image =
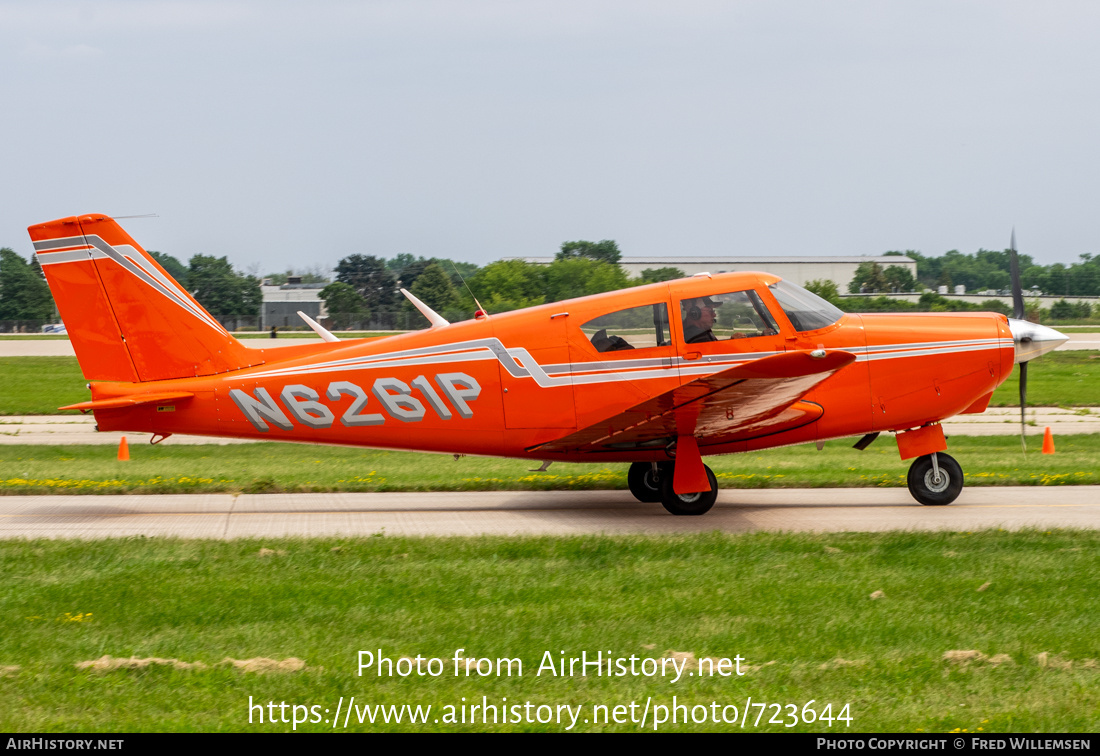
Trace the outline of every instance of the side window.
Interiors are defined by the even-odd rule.
[[[752,290],[714,294],[681,300],[681,313],[685,343],[699,343],[722,340],[774,335],[778,333],[778,327],[758,294]]]
[[[599,316],[583,324],[581,330],[598,352],[610,352],[664,346],[670,343],[667,303],[661,303],[631,308]]]

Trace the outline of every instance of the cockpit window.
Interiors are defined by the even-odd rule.
[[[827,327],[835,323],[844,315],[842,311],[825,300],[801,287],[786,281],[779,281],[770,285],[769,288],[788,317],[796,331],[809,331]]]
[[[597,317],[583,324],[581,330],[599,352],[608,352],[664,346],[670,343],[670,332],[668,322],[668,307],[665,302],[641,306],[618,311]]]
[[[773,318],[756,292],[751,290],[719,293],[685,299],[680,301],[681,315],[685,342],[690,344],[730,339],[750,338],[778,334],[778,329]]]

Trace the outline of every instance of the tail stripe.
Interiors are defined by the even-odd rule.
[[[234,338],[134,240],[109,216],[90,214],[37,224],[27,229],[85,375],[90,380],[141,383],[230,372],[263,363],[263,353],[246,347]]]
[[[60,238],[32,242],[36,252],[46,251],[70,247],[87,247],[88,245],[83,236]]]
[[[86,246],[78,249],[68,249],[50,252],[37,252],[37,257],[40,264],[44,266],[54,264],[72,262],[79,262],[104,256],[93,254],[96,251]]]
[[[133,275],[221,334],[228,334],[221,324],[200,308],[196,307],[187,296],[183,296],[177,286],[152,266],[148,266],[142,256],[131,245],[124,245],[119,248],[114,247],[95,234],[84,237],[72,237],[35,243],[36,250],[43,250],[38,253],[40,264],[45,265],[106,258],[112,259]],[[82,244],[84,249],[65,249],[51,252],[44,249],[48,247],[60,248],[77,246]]]

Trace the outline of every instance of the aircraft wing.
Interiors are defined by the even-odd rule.
[[[838,350],[829,350],[817,358],[807,351],[789,352],[763,358],[691,381],[593,425],[558,439],[532,447],[527,451],[550,452],[601,452],[663,447],[681,436],[695,436],[700,447],[731,442],[801,426],[817,419],[824,412],[819,405],[798,400],[817,385],[856,359],[854,354]]]

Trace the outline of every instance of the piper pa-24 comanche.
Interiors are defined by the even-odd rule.
[[[268,349],[244,347],[110,217],[86,214],[32,226],[28,229],[93,398],[66,408],[93,412],[100,431],[151,432],[154,444],[175,433],[512,457],[543,461],[629,462],[628,487],[640,502],[660,502],[673,515],[700,515],[710,510],[717,496],[717,479],[701,458],[857,435],[862,450],[882,432],[895,432],[902,461],[912,459],[907,487],[923,505],[949,505],[963,489],[963,472],[947,449],[941,421],[954,415],[982,412],[1015,363],[1021,363],[1021,408],[1025,407],[1026,363],[1067,340],[1060,332],[1024,321],[1018,274],[1014,275],[1015,319],[993,313],[847,314],[806,290],[767,273],[706,274],[492,315],[479,310],[473,319],[451,324],[403,290],[431,324],[429,329],[378,338],[340,340],[306,317],[323,342]]]

